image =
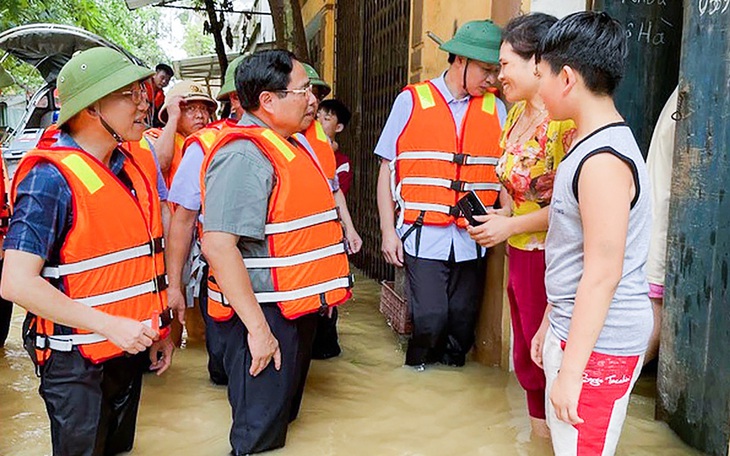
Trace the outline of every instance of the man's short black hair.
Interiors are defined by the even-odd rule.
[[[344,103],[337,99],[328,99],[321,102],[318,108],[327,112],[335,114],[339,123],[346,127],[351,119],[351,112]]]
[[[526,60],[532,59],[537,51],[541,38],[546,35],[551,26],[556,23],[558,19],[552,15],[536,12],[515,17],[504,28],[502,34],[502,41],[509,44],[517,55]]]
[[[291,74],[296,57],[291,51],[275,49],[277,50],[265,50],[254,53],[243,59],[236,69],[235,76],[235,86],[242,108],[246,110],[254,110],[260,107],[259,97],[262,92],[267,91],[272,92],[280,90],[286,90],[291,79]]]
[[[174,75],[173,69],[168,65],[164,63],[160,63],[155,67],[155,71],[158,72],[162,71],[166,73],[171,77]]]
[[[552,72],[556,75],[567,64],[581,75],[588,89],[595,94],[604,95],[612,95],[624,75],[626,58],[628,53],[626,33],[624,27],[617,21],[604,12],[587,11],[574,13],[556,22],[542,39],[535,57],[537,62],[543,60],[549,65]]]

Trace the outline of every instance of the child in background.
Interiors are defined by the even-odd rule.
[[[581,12],[567,16],[553,25],[541,42],[536,55],[541,95],[552,120],[574,119],[577,129],[572,147],[559,166],[554,183],[546,245],[546,288],[549,306],[543,325],[533,341],[532,356],[536,363],[544,366],[547,383],[547,419],[555,453],[559,455],[614,455],[625,417],[631,390],[639,374],[653,325],[645,268],[651,231],[651,193],[645,164],[632,132],[616,109],[612,96],[624,73],[627,51],[625,29],[604,12]]]
[[[335,99],[329,99],[321,102],[318,110],[317,117],[327,135],[332,143],[335,153],[337,173],[341,189],[346,196],[352,182],[353,174],[351,168],[349,157],[340,150],[335,138],[336,134],[342,132],[349,122],[351,118],[351,113],[347,107],[339,100]]]

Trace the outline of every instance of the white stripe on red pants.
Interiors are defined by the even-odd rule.
[[[643,356],[614,356],[593,352],[585,368],[581,393],[579,399],[578,414],[585,422],[574,426],[557,419],[554,408],[549,399],[551,389],[562,363],[564,343],[548,328],[543,349],[543,363],[547,382],[546,395],[546,407],[547,423],[550,428],[554,453],[559,456],[609,456],[614,454],[617,446],[626,414],[631,390],[640,373],[643,362]]]

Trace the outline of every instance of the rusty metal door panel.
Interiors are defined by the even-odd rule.
[[[381,241],[376,198],[376,186],[380,161],[372,154],[395,97],[407,83],[408,71],[408,53],[410,14],[410,0],[344,0],[337,3],[336,76],[336,94],[353,112],[352,122],[338,140],[343,151],[351,157],[354,181],[347,199],[354,223],[363,239],[363,252],[352,258],[353,262],[369,276],[378,279],[393,279],[393,268],[383,260],[380,250]]]

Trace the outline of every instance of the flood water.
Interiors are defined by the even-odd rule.
[[[523,393],[512,373],[470,362],[463,370],[437,366],[420,373],[402,366],[403,352],[399,341],[378,312],[379,284],[359,276],[353,300],[341,309],[339,327],[343,354],[337,359],[313,362],[299,418],[291,425],[285,448],[268,454],[277,455],[376,455],[380,456],[503,455],[551,455],[551,449],[545,442],[531,440]],[[185,348],[176,351],[171,369],[160,378],[150,375],[145,378],[134,455],[226,455],[230,449],[228,441],[230,414],[225,388],[212,385],[207,378],[205,351],[202,344],[188,341]],[[0,349],[0,455],[45,455],[51,452],[48,420],[42,400],[37,394],[38,380],[20,342],[21,310],[16,307],[11,335],[4,349]],[[654,421],[653,378],[640,379],[630,404],[629,412],[617,455],[652,455],[672,456],[701,454],[685,446],[664,423]]]

